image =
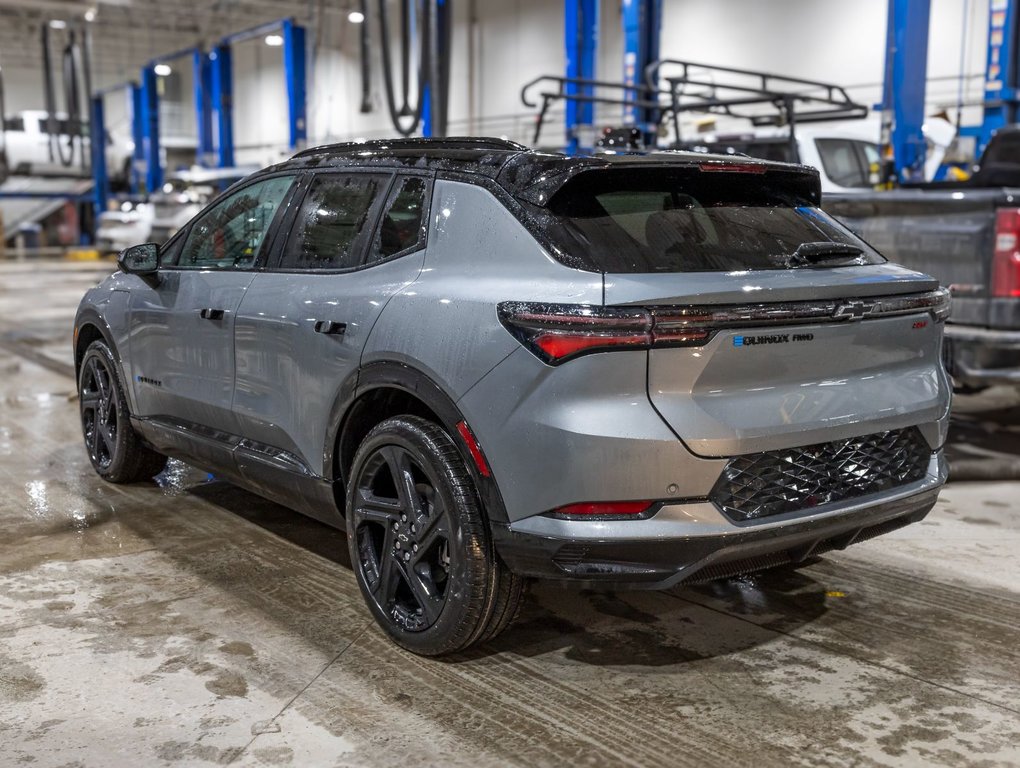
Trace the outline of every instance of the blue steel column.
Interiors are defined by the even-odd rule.
[[[138,84],[132,82],[129,94],[132,119],[132,139],[134,146],[130,179],[130,187],[132,194],[139,194],[141,183],[141,170],[145,157],[145,129],[143,121],[142,90]]]
[[[622,13],[624,40],[624,83],[629,86],[643,86],[645,68],[660,57],[660,38],[662,19],[662,0],[623,0]],[[623,122],[627,125],[635,125],[642,130],[647,145],[654,145],[658,120],[657,110],[626,105],[623,109]],[[639,90],[626,91],[627,98],[638,98],[642,95]]]
[[[565,26],[566,78],[594,79],[599,25],[599,0],[565,0]],[[590,102],[578,102],[566,99],[566,133],[568,154],[575,154],[582,150],[591,150],[591,146],[582,146],[579,128],[583,126],[591,127],[594,122],[594,105]],[[594,95],[592,87],[566,84],[566,94]]]
[[[213,164],[213,151],[212,108],[211,95],[212,65],[207,55],[200,50],[196,50],[193,54],[193,85],[196,114],[196,158],[199,165],[207,167]]]
[[[209,54],[212,65],[212,103],[216,126],[218,158],[219,167],[230,167],[235,165],[234,154],[232,102],[232,69],[231,52],[229,46],[220,44]]]
[[[110,191],[105,149],[106,145],[105,138],[106,134],[103,95],[96,95],[91,98],[90,112],[91,156],[93,183],[94,228],[98,229],[99,215],[107,209]]]
[[[1020,57],[1018,49],[1020,43],[1018,27],[1020,16],[1017,11],[1017,0],[990,0],[989,29],[985,83],[985,105],[979,140],[978,153],[982,152],[994,131],[1017,120],[1018,94]]]
[[[289,148],[295,149],[304,144],[307,138],[306,115],[306,30],[289,19],[283,22],[283,51],[288,102],[289,132]]]
[[[141,70],[141,88],[142,92],[141,105],[141,120],[143,128],[143,160],[145,164],[145,179],[147,192],[153,192],[161,188],[163,179],[160,159],[159,136],[159,106],[157,76],[154,69],[154,65],[150,64]]]
[[[883,111],[882,142],[885,152],[891,147],[895,179],[900,182],[924,180],[925,142],[922,129],[924,118],[927,54],[929,29],[930,0],[889,0],[884,88],[882,107]]]

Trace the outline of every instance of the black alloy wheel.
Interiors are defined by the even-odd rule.
[[[78,386],[81,422],[85,446],[94,470],[105,480],[116,483],[127,483],[150,479],[165,468],[167,458],[144,444],[131,425],[126,397],[118,373],[118,365],[110,349],[104,341],[95,341],[88,347],[81,361]]]
[[[510,572],[496,555],[470,472],[449,434],[435,423],[413,416],[400,416],[384,420],[367,435],[354,458],[347,495],[346,519],[351,560],[359,586],[377,622],[399,645],[421,655],[439,655],[458,651],[495,636],[511,623],[519,608],[524,581]]]
[[[81,376],[80,397],[82,425],[85,441],[93,466],[100,472],[108,471],[116,453],[119,424],[117,403],[114,394],[112,373],[99,355],[90,356],[83,368]]]

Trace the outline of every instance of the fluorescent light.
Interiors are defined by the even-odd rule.
[[[67,25],[66,21],[58,19],[54,19],[49,21],[49,27],[56,30],[65,29]]]
[[[154,71],[157,76],[165,77],[169,76],[173,72],[169,64],[163,63],[159,63],[154,66]]]
[[[282,46],[283,42],[283,37],[278,34],[270,34],[265,37],[265,44],[269,46],[276,47]]]
[[[351,11],[348,15],[348,20],[352,23],[357,24],[364,23],[365,17],[363,13],[359,11]]]

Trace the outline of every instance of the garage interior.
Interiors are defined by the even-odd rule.
[[[0,253],[0,765],[593,766],[1015,766],[1020,755],[1020,340],[984,386],[962,385],[954,396],[947,449],[951,477],[927,519],[887,535],[785,568],[657,592],[572,590],[535,581],[516,622],[505,634],[464,654],[433,660],[402,651],[377,627],[358,592],[344,534],[175,459],[155,481],[116,487],[95,476],[82,442],[71,332],[81,295],[117,269],[116,250],[138,242],[162,242],[232,182],[309,146],[398,136],[492,136],[571,155],[674,145],[752,154],[762,147],[808,162],[804,141],[815,141],[824,191],[853,219],[862,198],[919,183],[968,184],[993,136],[1019,122],[1020,0],[868,0],[856,4],[799,0],[644,0],[333,2],[318,0],[0,0],[0,110],[3,118]],[[957,258],[974,257],[980,234],[968,221],[953,221]],[[883,252],[911,234],[884,233],[871,239]],[[646,79],[671,71],[665,91]],[[424,37],[425,17],[441,32]],[[430,45],[434,58],[416,74]]]

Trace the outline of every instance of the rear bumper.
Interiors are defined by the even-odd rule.
[[[607,523],[595,521],[564,521],[538,516],[493,529],[499,554],[511,569],[522,575],[572,583],[577,586],[664,589],[682,582],[697,583],[787,564],[878,536],[924,518],[934,505],[947,473],[942,453],[933,454],[929,472],[923,480],[877,498],[867,497],[779,519],[739,525],[712,515],[711,503],[666,505],[650,519]]]
[[[999,384],[1020,385],[1020,331],[995,330],[974,326],[950,324],[945,327],[944,356],[947,369],[956,383],[971,386],[987,386]]]

